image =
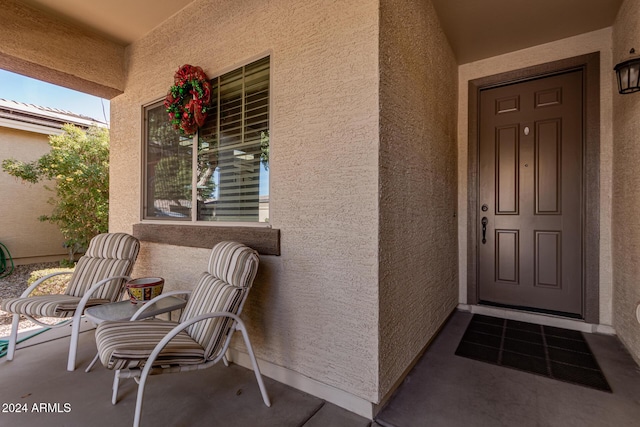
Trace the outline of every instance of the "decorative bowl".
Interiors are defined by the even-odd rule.
[[[163,289],[164,279],[160,277],[146,277],[144,278],[137,278],[126,283],[126,288],[132,303],[146,302],[161,294]]]

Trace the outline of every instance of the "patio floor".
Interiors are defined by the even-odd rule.
[[[613,336],[585,334],[614,392],[608,393],[455,356],[456,347],[471,317],[470,313],[456,312],[374,422],[365,419],[322,400],[267,378],[265,382],[272,401],[272,408],[264,407],[252,372],[233,364],[228,368],[221,364],[209,369],[176,375],[163,375],[150,378],[145,396],[142,426],[205,426],[352,427],[487,426],[640,426],[640,369],[617,339]],[[23,343],[26,347],[19,347],[14,360],[0,359],[0,402],[3,406],[0,412],[0,426],[131,426],[134,411],[136,384],[131,380],[122,380],[118,405],[110,404],[112,373],[98,364],[90,374],[83,371],[95,352],[93,333],[89,330],[81,334],[77,371],[65,371],[69,337],[63,337],[56,331],[49,331]],[[11,403],[22,406],[27,403],[28,413],[11,413]],[[42,413],[33,409],[44,403]]]
[[[529,373],[453,355],[472,317],[470,313],[456,312],[396,392],[389,403],[376,418],[381,426],[408,427],[469,426],[486,427],[510,426],[525,427],[625,427],[640,426],[640,370],[631,356],[615,336],[584,333],[585,337],[613,391],[609,393],[552,379]]]

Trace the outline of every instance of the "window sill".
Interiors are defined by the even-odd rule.
[[[190,224],[160,224],[141,223],[133,225],[133,235],[141,241],[181,246],[211,249],[217,243],[223,241],[234,241],[242,243],[256,250],[262,255],[280,255],[280,230],[270,228],[238,226],[227,226],[205,227],[194,226]]]

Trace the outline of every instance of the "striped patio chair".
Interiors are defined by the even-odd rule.
[[[61,272],[48,275],[38,280],[28,287],[19,298],[13,298],[2,300],[1,310],[13,314],[13,318],[7,354],[8,361],[13,359],[16,345],[20,315],[24,316],[35,323],[47,327],[60,327],[72,322],[72,331],[67,370],[72,372],[75,368],[75,363],[81,318],[86,307],[118,301],[122,296],[125,286],[137,257],[140,245],[138,240],[129,234],[121,233],[106,233],[93,237],[85,254],[79,259],[73,272]],[[34,290],[49,278],[61,274],[71,274],[71,278],[63,294],[29,296]],[[56,325],[42,323],[35,317],[55,317],[69,319]]]
[[[165,293],[150,301],[147,305],[171,295],[190,295],[187,304],[178,322],[154,319],[148,320],[135,320],[144,309],[144,305],[129,321],[107,321],[99,324],[96,330],[96,342],[100,359],[104,366],[115,371],[113,387],[112,403],[116,404],[120,378],[136,378],[138,385],[137,399],[133,426],[139,426],[145,385],[149,375],[182,372],[207,368],[221,360],[226,364],[225,354],[229,346],[233,333],[237,330],[242,334],[265,405],[270,407],[270,401],[244,324],[239,317],[258,269],[259,259],[256,251],[239,243],[231,242],[220,242],[213,247],[206,272],[202,273],[193,291],[174,291]]]

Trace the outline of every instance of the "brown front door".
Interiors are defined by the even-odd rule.
[[[582,211],[583,71],[578,71],[482,90],[480,94],[479,195],[478,211],[479,301],[502,305],[536,309],[582,316]]]

